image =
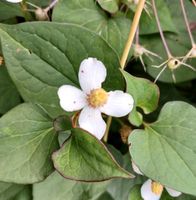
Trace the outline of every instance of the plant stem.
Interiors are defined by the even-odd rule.
[[[195,42],[191,31],[190,28],[187,16],[184,4],[184,1],[182,0],[180,0],[180,3],[183,15],[187,30],[191,41],[192,47],[196,46],[195,45]]]
[[[122,56],[120,62],[122,70],[123,69],[125,68],[126,61],[128,57],[129,52],[132,45],[133,40],[137,29],[139,24],[139,22],[141,15],[143,9],[145,4],[145,0],[140,0],[137,6],[137,7],[132,24],[130,30],[130,31],[127,42],[126,43]],[[103,141],[107,143],[109,131],[112,120],[112,118],[110,115],[107,120],[107,125],[106,130],[104,134]]]
[[[107,125],[105,133],[103,139],[104,142],[107,142],[109,133],[110,126],[112,121],[112,117],[110,115],[107,120]]]
[[[162,30],[160,22],[157,11],[156,7],[155,2],[154,0],[150,0],[152,1],[152,6],[156,21],[159,31],[163,44],[168,57],[169,58],[173,57],[172,56],[168,46]]]
[[[53,0],[55,1],[52,1],[50,5],[46,8],[45,9],[46,13],[47,12],[56,5],[57,2],[58,4],[58,0]]]
[[[135,42],[137,46],[139,43],[139,25],[138,25],[135,36]]]
[[[145,4],[145,0],[140,0],[137,6],[137,7],[134,17],[130,30],[130,31],[127,42],[126,43],[122,56],[120,61],[121,67],[123,70],[125,67],[126,61],[132,44],[134,38],[139,22],[141,15],[143,9]]]

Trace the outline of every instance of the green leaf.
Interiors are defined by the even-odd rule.
[[[41,108],[32,104],[27,103],[19,105],[6,114],[0,119],[0,180],[2,181],[18,183],[32,183],[43,180],[47,176],[53,171],[53,166],[50,158],[50,154],[57,149],[58,145],[57,135],[56,135],[54,130],[52,121]]]
[[[0,25],[0,34],[3,52],[8,71],[11,77],[25,101],[30,101],[42,105],[53,118],[63,113],[63,111],[60,107],[57,91],[60,86],[64,84],[79,86],[78,79],[78,70],[82,60],[88,57],[96,57],[104,63],[107,69],[107,79],[103,86],[107,90],[124,89],[124,85],[123,78],[119,71],[119,61],[116,54],[106,42],[99,36],[85,29],[78,26],[53,23],[26,23],[13,26]]]
[[[0,200],[12,200],[13,196],[14,197],[23,190],[26,186],[22,185],[14,184],[10,183],[0,182]]]
[[[32,193],[32,186],[30,185],[26,185],[22,191],[18,194],[17,194],[15,198],[11,200],[33,200]]]
[[[141,193],[141,185],[138,185],[134,186],[131,190],[129,194],[128,200],[142,200]]]
[[[126,178],[132,178],[132,175],[118,165],[118,164],[103,144],[102,142],[97,139],[92,135],[82,130],[77,128],[72,130],[72,134],[70,138],[65,142],[61,149],[54,153],[52,156],[55,168],[65,177],[70,179],[86,181],[86,182],[93,181],[101,181],[119,177]]]
[[[172,19],[176,25],[177,31],[177,35],[165,33],[166,40],[173,56],[181,57],[187,54],[191,48],[191,43],[186,28],[182,14],[180,6],[180,2],[177,0],[171,1],[166,1],[170,10],[172,14]],[[162,68],[157,69],[151,66],[154,65],[159,65],[168,59],[166,53],[159,35],[153,36],[141,37],[141,43],[149,50],[161,56],[162,60],[153,57],[153,62],[148,59],[144,59],[147,65],[147,71],[151,76],[155,78],[161,70]],[[174,72],[176,78],[176,82],[182,82],[194,79],[196,78],[196,73],[192,70],[185,66],[181,66],[177,68]],[[196,13],[194,7],[190,1],[184,1],[188,16],[188,19],[190,23],[195,21],[196,17]],[[167,68],[162,74],[158,80],[165,82],[170,82],[168,83],[174,82],[172,78],[172,71]],[[196,59],[190,59],[187,63],[196,69]],[[196,36],[195,31],[192,31],[194,37]]]
[[[15,86],[9,76],[5,67],[0,67],[0,113],[3,114],[7,112],[9,110],[15,106],[20,103],[20,96]]]
[[[46,180],[40,183],[36,184],[34,184],[33,188],[33,192],[34,200],[45,200],[43,199],[52,200],[60,200],[64,199],[71,200],[93,200],[98,199],[96,198],[105,191],[105,189],[109,182],[91,183],[83,183],[75,181],[65,179],[56,172],[55,172],[49,176]]]
[[[157,121],[151,124],[146,124],[145,130],[134,130],[129,138],[129,142],[131,143],[130,152],[134,161],[145,175],[163,184],[164,185],[182,192],[194,195],[196,195],[195,184],[196,186],[196,136],[195,132],[196,126],[196,109],[188,103],[177,101],[167,103],[162,109]]]
[[[135,77],[131,75],[125,71],[122,71],[126,81],[127,87],[126,91],[133,96],[134,100],[134,108],[132,112],[130,113],[129,118],[130,122],[135,125],[138,126],[142,123],[142,117],[140,113],[138,111],[137,113],[136,107],[142,108],[141,109],[145,112],[143,113],[148,114],[152,112],[157,108],[159,97],[159,88],[154,84],[150,81],[146,79],[142,78]]]
[[[177,30],[169,9],[169,7],[164,0],[156,0],[156,6],[159,18],[163,31],[177,32]],[[150,14],[150,16],[144,11],[141,18],[140,23],[140,34],[148,34],[159,33],[156,21],[154,15],[152,11],[152,7],[148,4],[146,4]]]
[[[158,30],[156,21],[152,10],[152,6],[147,3],[146,2],[144,11],[142,13],[140,20],[140,34],[143,35],[150,34],[159,33],[159,30]],[[171,14],[165,1],[163,0],[156,0],[156,5],[159,17],[159,18],[163,31],[177,32],[177,30],[175,25],[172,19]],[[137,6],[134,2],[133,0],[121,0],[129,9],[135,13]],[[130,17],[129,14],[128,17]]]
[[[102,8],[110,13],[116,13],[118,10],[118,1],[116,0],[97,0],[97,1]]]
[[[23,17],[23,14],[20,8],[19,4],[15,4],[6,2],[6,0],[4,1],[0,1],[0,21],[1,21],[11,18],[18,16]]]
[[[151,36],[148,36],[144,37],[144,35],[141,39],[141,44],[142,44],[149,50],[161,56],[163,58],[161,59],[154,57],[152,62],[148,57],[144,57],[144,63],[145,61],[147,67],[147,71],[152,77],[156,78],[159,73],[163,68],[164,67],[156,68],[152,66],[158,66],[167,60],[168,58],[167,56],[160,37],[161,36],[155,35]],[[189,40],[182,34],[175,35],[173,34],[165,34],[166,39],[169,47],[173,56],[176,57],[180,57],[184,56],[188,53],[191,48],[191,45]],[[187,81],[196,78],[196,73],[191,69],[185,66],[180,65],[177,69],[173,70],[175,77],[177,83]],[[158,80],[161,81],[170,83],[174,82],[173,78],[172,77],[172,70],[171,70],[167,67],[161,75]],[[196,59],[188,59],[190,60],[186,63],[194,67],[196,66]],[[186,43],[184,42],[186,39]]]
[[[112,180],[107,189],[107,190],[112,197],[116,200],[127,200],[129,195],[130,190],[134,187],[134,185],[143,183],[144,179],[145,180],[143,176],[139,176],[139,175],[132,179],[118,179]],[[130,169],[131,167],[131,159],[129,154],[125,154],[123,160],[123,164],[122,166],[129,171],[133,172],[131,171],[134,171]],[[134,198],[133,200],[135,200]]]
[[[186,33],[188,37],[188,34],[186,30],[185,24],[181,9],[180,4],[181,3],[177,0],[169,1],[171,0],[166,0],[167,5],[171,14],[172,19],[175,24],[176,24],[176,29],[177,27],[178,32],[186,32]],[[194,22],[195,20],[196,15],[195,11],[195,7],[193,5],[191,1],[184,1],[184,5],[185,5],[186,12],[188,19],[189,22]],[[178,10],[180,12],[175,12]],[[194,35],[194,30],[193,33]]]
[[[120,58],[124,49],[125,44],[127,40],[130,28],[131,20],[126,18],[125,16],[117,17],[108,17],[106,13],[101,9],[99,7],[94,1],[90,0],[82,0],[78,1],[72,0],[60,0],[57,5],[54,9],[52,18],[54,22],[55,21],[59,22],[76,24],[82,26],[83,26],[96,33],[103,37],[115,50],[118,54],[119,58]]]
[[[54,120],[53,125],[56,132],[68,131],[68,130],[72,129],[72,124],[71,117],[64,115],[58,117]]]
[[[97,200],[114,200],[108,192],[106,192],[102,194]]]

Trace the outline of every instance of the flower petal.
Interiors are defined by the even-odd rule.
[[[73,86],[69,85],[64,85],[60,87],[58,91],[58,95],[60,100],[60,104],[62,108],[66,111],[70,112],[75,111],[82,109],[86,104],[87,106],[86,96],[81,90]]]
[[[170,196],[175,197],[177,197],[181,195],[183,193],[180,192],[167,187],[165,187],[167,191],[170,195]]]
[[[149,179],[145,182],[144,183],[141,188],[141,195],[144,200],[159,200],[161,196],[161,193],[160,195],[156,195],[156,194],[152,192],[151,188],[152,180]]]
[[[106,77],[106,69],[102,62],[98,60],[95,58],[90,58],[83,60],[80,66],[78,77],[79,76],[80,87],[81,85],[82,90],[89,94],[92,89],[102,88],[101,87],[101,85],[104,81]]]
[[[79,126],[84,129],[86,130],[95,136],[100,140],[103,136],[105,132],[106,128],[106,124],[104,120],[102,119],[101,112],[97,109],[92,108],[88,106],[86,106],[81,112],[79,118]]]
[[[16,3],[22,2],[22,0],[6,0],[7,2]]]
[[[115,90],[117,91],[112,91],[108,93],[108,99],[106,104],[102,107],[101,108],[101,112],[102,112],[108,115],[115,117],[121,117],[127,115],[132,109],[134,104],[134,100],[133,100],[132,96],[127,93],[121,92],[123,91]]]
[[[138,167],[134,162],[133,160],[132,163],[132,167],[134,172],[140,175],[144,175],[143,174]]]

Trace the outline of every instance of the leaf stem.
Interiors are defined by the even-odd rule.
[[[126,43],[122,56],[120,62],[122,70],[123,68],[124,70],[125,66],[129,52],[132,45],[133,40],[138,26],[141,15],[143,9],[145,4],[145,0],[140,0],[137,6],[137,7],[133,20],[130,30],[130,31],[127,42]]]
[[[192,47],[196,46],[195,45],[195,42],[190,28],[187,16],[184,4],[184,0],[180,0],[180,3],[183,15],[185,23],[187,30],[188,33],[191,41]]]
[[[104,142],[107,142],[109,133],[110,126],[112,121],[112,117],[110,115],[107,120],[107,124],[105,133],[103,139]]]
[[[152,1],[152,6],[156,21],[159,31],[163,44],[168,57],[168,58],[172,58],[172,55],[170,51],[165,38],[163,32],[160,22],[157,11],[156,7],[155,2],[154,0],[150,0]]]

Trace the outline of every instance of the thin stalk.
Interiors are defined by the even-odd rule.
[[[143,9],[145,4],[145,0],[140,0],[137,6],[137,7],[134,17],[130,30],[130,31],[127,42],[126,43],[122,56],[120,62],[122,70],[123,68],[124,70],[125,66],[129,52],[132,45],[133,40],[138,26],[141,15]]]
[[[122,70],[123,69],[125,68],[126,61],[128,57],[129,52],[132,45],[133,40],[138,26],[141,15],[143,9],[145,4],[145,0],[140,0],[137,7],[132,24],[130,30],[130,31],[127,42],[126,43],[122,56],[120,62]],[[110,115],[107,120],[107,124],[105,133],[104,134],[103,141],[107,143],[109,131],[112,120],[112,118]]]
[[[152,6],[156,21],[159,31],[163,44],[168,57],[169,58],[173,57],[172,56],[172,55],[167,44],[166,40],[164,36],[160,22],[157,11],[156,7],[155,2],[154,0],[150,0],[152,1]]]
[[[112,120],[112,118],[110,115],[107,120],[107,124],[105,133],[103,139],[104,142],[107,142],[108,140],[109,131]]]
[[[196,46],[195,45],[195,42],[190,28],[187,16],[184,4],[184,0],[180,0],[180,3],[183,15],[185,23],[187,30],[188,33],[191,41],[192,47]]]
[[[50,5],[46,8],[45,9],[46,13],[47,12],[56,5],[57,2],[58,4],[58,0],[53,0],[55,1],[52,1]]]
[[[135,42],[137,46],[139,43],[139,25],[138,25],[135,36]]]

